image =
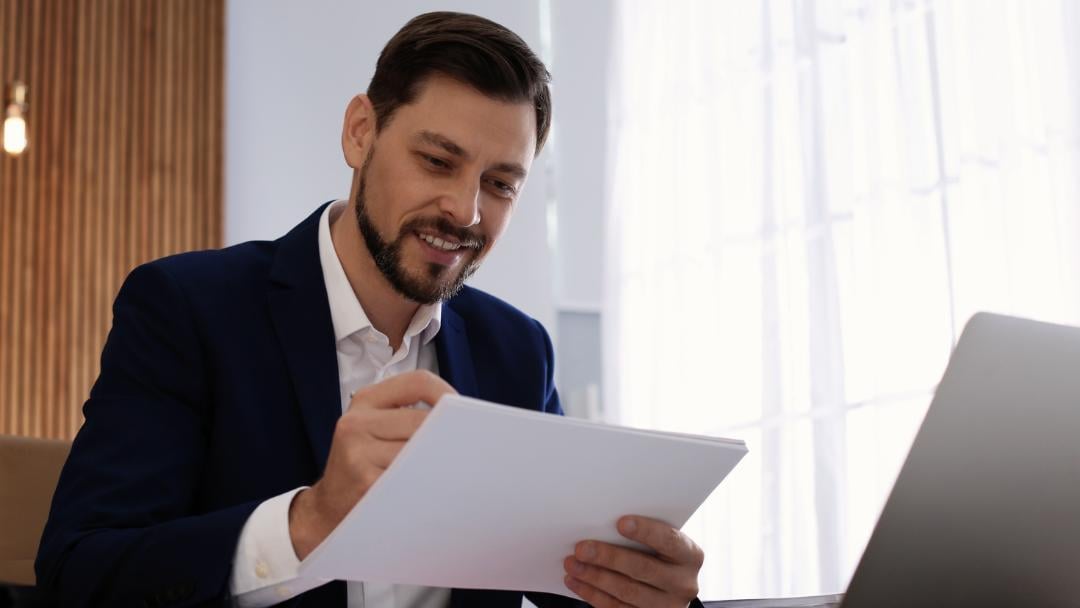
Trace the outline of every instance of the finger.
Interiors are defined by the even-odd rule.
[[[625,537],[638,542],[656,551],[661,557],[675,563],[701,567],[704,557],[702,550],[684,534],[670,525],[662,521],[641,516],[624,516],[618,521],[617,530]]]
[[[567,557],[564,561],[564,567],[569,575],[631,606],[661,606],[665,601],[665,593],[658,589],[614,571],[594,565],[584,563],[572,557]]]
[[[410,439],[429,414],[429,411],[407,408],[400,408],[393,410],[378,410],[368,421],[366,426],[368,434],[377,439],[388,441],[402,441]]]
[[[626,608],[627,605],[616,598],[592,586],[585,582],[567,575],[564,579],[564,583],[567,587],[590,605],[596,608]]]
[[[373,439],[388,440],[408,440],[428,415],[429,411],[410,408],[382,409],[369,409],[361,408],[347,410],[338,420],[335,427],[334,444],[340,444],[344,446],[359,444]]]
[[[456,394],[455,390],[440,377],[428,371],[420,370],[398,375],[378,383],[365,387],[354,394],[350,403],[350,408],[367,408],[382,409],[406,406],[422,401],[434,406],[444,394]]]
[[[597,541],[584,541],[576,545],[574,557],[581,562],[605,568],[625,575],[630,578],[647,584],[656,588],[681,592],[680,576],[684,567],[680,564],[673,564],[636,550]]]
[[[366,462],[378,468],[387,469],[407,442],[403,441],[384,441],[374,440],[369,442],[365,447],[364,451]]]

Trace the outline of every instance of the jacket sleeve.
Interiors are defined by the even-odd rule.
[[[552,413],[559,415],[564,415],[554,380],[555,364],[553,346],[549,335],[544,327],[539,321],[533,320],[541,338],[544,349],[545,361],[544,403],[543,412]]]
[[[56,489],[35,565],[39,585],[54,592],[63,606],[179,606],[227,603],[231,565],[239,533],[258,501],[209,512],[195,512],[200,473],[206,455],[211,414],[207,371],[202,357],[199,334],[185,296],[163,266],[155,263],[136,268],[125,281],[113,306],[114,321],[102,354],[100,374],[83,409],[85,421],[75,440]]]

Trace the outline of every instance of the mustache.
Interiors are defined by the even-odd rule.
[[[401,233],[426,231],[438,233],[452,238],[466,247],[478,250],[485,249],[488,240],[482,235],[474,233],[468,229],[456,226],[446,219],[441,217],[433,218],[414,218],[402,226]]]

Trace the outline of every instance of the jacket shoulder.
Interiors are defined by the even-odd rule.
[[[182,284],[197,280],[205,289],[215,283],[231,284],[235,282],[268,277],[277,243],[268,241],[251,241],[220,249],[195,251],[176,254],[154,260],[143,265],[163,272]]]
[[[516,330],[534,333],[538,331],[546,336],[546,332],[541,324],[527,314],[505,301],[478,289],[466,286],[458,294],[446,303],[471,327],[488,326],[494,331]]]

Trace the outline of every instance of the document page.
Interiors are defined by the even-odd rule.
[[[633,514],[657,518],[680,528],[748,451],[742,441],[624,428],[518,409],[454,395],[442,398],[395,460],[328,538],[301,563],[300,573],[307,577],[446,587],[539,591],[574,596],[563,584],[563,561],[579,540],[592,539],[634,546],[614,529],[619,516]]]

